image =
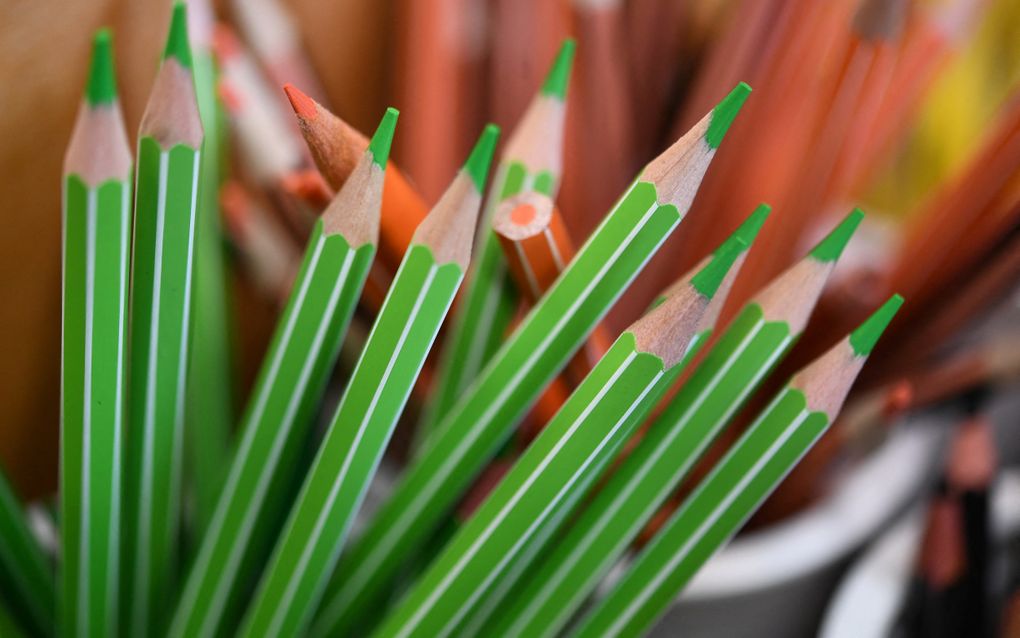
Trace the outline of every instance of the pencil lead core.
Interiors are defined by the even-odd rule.
[[[112,48],[112,37],[109,29],[103,28],[97,31],[93,39],[92,58],[86,92],[86,98],[89,104],[93,106],[112,103],[117,97],[116,80]]]
[[[718,148],[734,120],[741,109],[752,89],[747,83],[740,82],[723,100],[719,102],[713,110],[711,120],[707,131],[704,138],[711,148]]]
[[[376,131],[371,139],[367,150],[372,156],[372,161],[384,170],[386,165],[399,113],[396,108],[388,107]]]
[[[313,120],[319,115],[316,107],[316,103],[313,99],[290,83],[284,84],[283,89],[295,113],[300,117],[307,120]]]
[[[493,124],[487,124],[465,163],[464,169],[470,176],[478,191],[483,191],[491,162],[500,132],[499,127]]]
[[[565,39],[542,86],[541,94],[557,98],[561,101],[565,99],[576,46],[576,42],[573,38]]]
[[[870,354],[879,339],[903,303],[903,299],[899,294],[895,294],[869,317],[855,330],[851,334],[849,338],[850,345],[857,356],[866,356]]]
[[[865,215],[859,208],[855,208],[845,219],[812,249],[810,255],[820,262],[835,262],[840,256]]]
[[[169,31],[163,56],[164,60],[173,57],[184,67],[190,69],[192,65],[192,60],[188,34],[187,19],[187,9],[184,2],[178,1],[173,7]]]
[[[697,273],[691,278],[691,285],[708,299],[712,299],[716,292],[740,254],[749,246],[742,237],[735,237],[724,242],[715,253],[709,262]]]

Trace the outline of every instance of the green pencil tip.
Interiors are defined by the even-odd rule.
[[[93,39],[92,57],[86,93],[87,102],[92,106],[111,103],[117,98],[117,90],[112,45],[112,35],[108,28],[103,28],[97,31]]]
[[[758,205],[755,209],[741,225],[736,230],[731,236],[742,240],[748,248],[752,245],[764,223],[768,217],[771,211],[771,206],[767,204],[763,203]]]
[[[385,170],[396,125],[399,115],[399,111],[392,107],[388,107],[371,140],[367,150],[372,156],[372,161],[383,170]]]
[[[740,254],[748,248],[747,242],[741,237],[734,237],[724,242],[716,251],[710,261],[697,273],[691,279],[692,286],[709,299],[713,297],[729,271]]]
[[[499,127],[491,123],[486,125],[483,131],[471,152],[464,165],[463,170],[469,174],[479,192],[483,192],[488,173],[500,132]]]
[[[176,58],[179,63],[186,68],[191,68],[192,63],[187,24],[187,9],[184,2],[178,1],[173,6],[171,21],[165,49],[163,59]]]
[[[705,135],[705,140],[711,148],[718,148],[734,120],[741,109],[752,89],[747,83],[740,82],[723,100],[719,102],[713,110],[708,129]]]
[[[903,299],[899,294],[895,294],[850,334],[849,339],[850,344],[855,354],[862,357],[870,354],[881,336],[903,303]]]
[[[564,100],[569,82],[570,74],[576,46],[575,39],[567,38],[563,43],[544,82],[541,90],[541,94]]]
[[[810,255],[820,262],[835,262],[840,256],[865,215],[859,208],[854,208],[846,218],[812,249]]]

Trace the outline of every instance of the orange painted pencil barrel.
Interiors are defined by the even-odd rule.
[[[566,229],[560,212],[550,197],[536,191],[527,191],[508,198],[494,212],[492,226],[502,247],[512,277],[519,290],[530,303],[535,303],[552,284],[574,255],[574,245]],[[581,378],[598,360],[611,344],[612,340],[601,324],[593,333],[587,345],[574,359],[581,361]]]

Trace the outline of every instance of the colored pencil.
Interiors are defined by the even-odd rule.
[[[121,513],[121,463],[126,374],[130,221],[132,161],[118,101],[110,33],[102,29],[95,37],[88,83],[64,162],[63,225],[63,300],[60,459],[61,580],[59,622],[62,636],[116,634]]]
[[[363,351],[348,382],[338,408],[282,534],[240,634],[247,636],[300,635],[311,619],[341,548],[398,418],[466,270],[485,183],[499,131],[490,124],[445,195],[418,228],[379,313]]]
[[[228,331],[228,300],[219,205],[219,190],[225,167],[227,139],[216,87],[218,73],[211,49],[213,18],[208,0],[188,0],[188,12],[196,99],[204,133],[199,176],[194,265],[193,333],[188,370],[185,416],[185,461],[189,501],[188,516],[193,524],[193,534],[198,537],[211,518],[223,477],[222,468],[227,458],[234,415],[231,355]]]
[[[398,112],[389,109],[351,177],[317,223],[286,309],[281,318],[242,421],[242,434],[210,527],[203,539],[170,628],[171,636],[213,636],[239,611],[238,595],[271,538],[288,488],[299,470],[295,465],[342,340],[375,251],[383,175]]]
[[[288,84],[283,87],[293,109],[301,132],[316,165],[327,182],[334,190],[340,190],[369,142],[366,137],[293,85]],[[380,225],[380,259],[393,273],[398,268],[410,244],[413,232],[425,217],[428,208],[421,196],[409,182],[401,170],[391,160],[387,165]]]
[[[503,261],[499,244],[491,228],[492,215],[500,201],[523,190],[534,190],[555,197],[562,172],[562,147],[566,94],[575,47],[573,40],[566,40],[562,45],[541,88],[507,140],[486,199],[475,258],[469,271],[448,334],[443,341],[437,376],[431,399],[417,426],[420,449],[436,430],[442,420],[500,346],[512,319],[516,298]]]
[[[576,632],[578,637],[635,635],[645,631],[668,607],[701,565],[727,542],[836,417],[855,379],[882,332],[903,301],[895,295],[846,338],[794,376],[690,496],[682,507],[636,559],[619,582],[582,620]]]
[[[185,397],[194,266],[197,198],[203,133],[195,93],[185,4],[174,4],[166,48],[139,130],[132,271],[130,380],[128,388],[130,424],[126,434],[122,592],[124,603],[122,619],[126,631],[137,637],[157,632],[165,619],[161,612],[176,580],[181,495]]]
[[[418,457],[408,467],[388,500],[383,504],[360,539],[342,556],[313,635],[347,630],[365,620],[360,615],[385,595],[401,565],[421,547],[501,444],[508,438],[519,417],[531,406],[547,382],[557,374],[686,213],[712,157],[751,89],[741,84],[686,135],[648,165],[577,254],[539,304],[535,306],[445,418]]]
[[[14,612],[35,635],[52,636],[55,632],[56,591],[52,565],[28,525],[26,514],[4,472],[0,468],[0,583],[4,584],[3,591],[7,593]]]

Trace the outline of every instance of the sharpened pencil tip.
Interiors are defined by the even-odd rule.
[[[385,169],[399,113],[396,108],[388,107],[370,142],[367,151],[371,153],[373,162],[377,164],[380,168]]]
[[[903,298],[899,294],[895,294],[852,332],[849,338],[850,345],[857,356],[868,356],[872,351],[881,336],[903,303]]]
[[[575,39],[569,38],[564,41],[542,86],[541,93],[561,100],[565,99],[571,71],[576,45]]]
[[[318,114],[316,103],[313,99],[291,84],[287,83],[282,87],[295,113],[301,118],[307,120],[312,120],[316,118]]]
[[[117,90],[112,45],[112,36],[110,30],[105,27],[97,31],[93,39],[92,57],[86,93],[87,102],[92,106],[112,103],[117,97]]]
[[[771,211],[771,206],[762,202],[755,209],[733,234],[732,237],[742,240],[748,249],[752,245],[764,223],[768,217]]]
[[[464,169],[470,176],[478,191],[483,192],[488,173],[500,132],[499,127],[493,124],[487,124],[465,163]]]
[[[841,255],[863,218],[864,214],[859,208],[855,208],[845,219],[814,247],[810,255],[820,262],[835,262]]]
[[[192,65],[192,61],[187,24],[187,8],[184,2],[177,1],[173,7],[170,26],[163,58],[164,60],[173,57],[184,67],[190,69]]]
[[[738,236],[725,241],[715,252],[711,260],[691,278],[691,285],[707,298],[711,299],[715,294],[740,254],[748,248],[748,244],[743,238]]]
[[[718,148],[743,105],[752,90],[750,86],[744,82],[740,82],[723,100],[719,102],[713,110],[711,120],[704,139],[711,148]]]

